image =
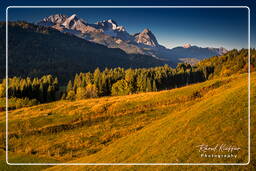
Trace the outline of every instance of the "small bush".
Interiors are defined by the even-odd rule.
[[[24,107],[28,107],[33,106],[39,104],[39,102],[35,99],[31,99],[31,100],[27,98],[15,98],[15,107],[16,109]]]
[[[67,95],[66,99],[69,100],[75,100],[75,94],[74,90],[70,90],[67,94]]]

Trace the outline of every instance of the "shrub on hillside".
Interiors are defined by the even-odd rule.
[[[28,107],[33,106],[39,104],[39,102],[35,99],[31,99],[31,100],[28,98],[14,98],[15,103],[15,107],[16,109],[24,107]]]

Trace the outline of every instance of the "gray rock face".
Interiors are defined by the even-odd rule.
[[[114,20],[110,19],[109,20],[105,20],[101,21],[95,23],[95,28],[102,29],[104,33],[108,35],[116,38],[120,38],[122,40],[128,41],[132,41],[133,39],[133,37],[126,31],[124,26],[119,26]]]
[[[68,16],[61,14],[54,14],[56,15],[52,15],[48,17],[43,18],[40,22],[36,23],[39,25],[48,26],[52,26],[58,24],[62,24],[68,17]]]
[[[78,18],[76,14],[73,14],[73,15],[69,17],[62,23],[60,24],[63,26],[68,29],[79,30],[81,30],[82,31],[84,26],[85,28],[86,26],[86,22],[83,20],[79,18]]]
[[[140,33],[138,33],[134,35],[135,39],[136,42],[140,44],[147,45],[145,46],[159,47],[159,45],[156,38],[152,32],[147,28],[145,29]]]

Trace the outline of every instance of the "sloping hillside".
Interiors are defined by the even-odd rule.
[[[134,162],[196,162],[230,162],[247,162],[247,75],[243,74],[225,78],[212,80],[173,90],[150,93],[143,93],[125,96],[98,98],[71,102],[67,101],[60,101],[11,111],[9,115],[9,136],[11,162],[22,162],[14,156],[19,155],[26,155],[51,160],[58,162],[80,162],[84,163],[93,162],[121,162],[125,163]],[[201,158],[197,146],[201,144],[206,144],[213,145],[221,143],[235,145],[241,148],[236,159],[215,159]],[[68,170],[79,169],[83,170],[87,168],[100,169],[112,169],[115,167],[57,166],[51,169],[61,170],[65,168]],[[256,102],[255,93],[255,85],[256,77],[254,72],[252,82],[252,104]],[[2,134],[4,132],[4,119],[1,123]],[[252,115],[255,116],[255,106],[252,106]],[[4,116],[4,112],[0,112],[0,116]],[[133,167],[136,168],[143,169],[146,167]],[[128,167],[120,167],[124,169],[132,168]],[[157,169],[163,169],[166,167],[161,167]],[[4,146],[2,138],[2,147]]]
[[[205,84],[214,83],[214,88],[206,93],[193,105],[186,107],[179,111],[174,113],[170,112],[167,116],[155,122],[141,130],[131,135],[120,139],[96,154],[72,161],[76,163],[92,163],[96,162],[103,163],[119,162],[126,163],[177,163],[199,162],[210,163],[245,163],[248,161],[247,154],[247,123],[248,116],[247,99],[247,75],[239,75],[220,80],[207,81]],[[200,153],[197,146],[201,144],[207,144],[211,145],[218,144],[232,144],[240,147],[241,149],[237,154],[237,158],[230,159],[218,158],[204,158],[200,157]],[[85,166],[56,166],[48,170],[68,170],[72,169],[81,170],[91,167]],[[253,73],[251,97],[251,104],[255,104],[256,100],[255,81],[255,75]],[[148,168],[153,170],[155,167],[123,166],[118,169],[143,169]],[[92,169],[113,169],[117,166],[99,166]],[[251,171],[256,160],[252,157],[252,165],[244,167]],[[182,91],[198,87],[197,85],[182,88]],[[255,105],[251,107],[252,117],[255,116]],[[220,168],[230,169],[230,166],[220,166]],[[242,168],[233,165],[232,170]],[[156,169],[167,169],[165,165]],[[254,143],[256,138],[252,135],[253,141]],[[210,167],[209,169],[217,169],[217,167]],[[168,167],[174,169],[179,166]],[[178,93],[179,90],[172,90]],[[252,155],[255,156],[255,149]],[[196,171],[199,167],[194,168]],[[188,168],[186,166],[182,168]]]
[[[206,67],[211,68],[212,71],[213,69],[213,74],[209,76],[211,77],[209,78],[216,78],[222,76],[229,76],[236,73],[247,73],[248,71],[248,53],[249,53],[247,49],[243,49],[239,50],[233,49],[235,50],[230,51],[224,55],[220,56],[215,56],[201,61],[196,65],[200,68],[201,67],[205,68]],[[250,64],[251,72],[254,72],[256,67],[256,50],[254,49],[250,49]]]

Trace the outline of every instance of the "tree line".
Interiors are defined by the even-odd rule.
[[[60,86],[57,78],[50,75],[47,75],[40,78],[26,78],[14,77],[8,79],[9,86],[8,93],[8,97],[35,99],[41,103],[62,99],[74,100],[75,99],[81,99],[114,95],[125,95],[143,92],[149,92],[170,89],[204,81],[215,77],[228,76],[235,73],[242,73],[247,72],[248,66],[248,50],[244,49],[238,50],[233,50],[224,55],[217,57],[212,57],[201,61],[195,67],[185,63],[178,64],[176,68],[172,68],[167,65],[157,67],[132,69],[117,68],[109,69],[107,68],[102,71],[98,68],[91,72],[76,74],[73,80],[68,81],[67,85],[62,85]],[[256,64],[256,50],[251,48],[251,71],[255,71]],[[0,97],[5,97],[5,81],[4,79],[0,85]]]
[[[14,77],[8,79],[8,83],[9,87],[8,92],[8,97],[23,98],[35,99],[42,103],[62,99],[74,100],[75,99],[81,99],[114,95],[126,95],[141,92],[147,92],[163,90],[179,87],[194,83],[205,81],[207,78],[207,73],[199,69],[188,64],[180,64],[174,69],[166,65],[152,68],[126,69],[122,68],[106,69],[102,71],[97,67],[94,72],[81,73],[75,75],[74,80],[70,80],[63,90],[61,92],[57,77],[53,77],[52,75],[47,75],[40,78],[26,78]],[[4,97],[6,88],[6,80],[3,80],[0,86],[0,97]]]
[[[40,78],[36,78],[38,77],[32,79],[28,77],[26,78],[22,78],[18,77],[8,78],[8,97],[20,98],[24,98],[35,99],[41,103],[53,101],[59,99],[58,94],[57,94],[59,90],[59,85],[57,77],[54,78],[54,77],[50,75],[47,75]],[[5,96],[6,88],[6,79],[4,79],[0,85],[0,97],[4,97]]]
[[[115,95],[125,95],[132,94],[140,92],[147,92],[163,90],[168,89],[175,88],[183,86],[194,83],[201,82],[206,80],[206,73],[202,70],[198,70],[197,67],[193,67],[189,64],[180,64],[174,69],[166,65],[152,68],[126,69],[118,67],[119,68],[110,69],[106,68],[106,69],[102,71],[98,68],[93,72],[91,72],[76,74],[73,81],[69,81],[67,86],[66,91],[61,98],[68,99],[82,99],[86,98],[106,96]]]
[[[248,71],[248,49],[240,49],[242,50],[233,49],[224,55],[220,56],[216,56],[202,60],[197,65],[198,68],[202,69],[206,68],[214,70],[209,76],[208,74],[209,79],[216,77],[230,76],[231,75],[237,73],[247,73]],[[253,47],[251,50],[250,48],[250,70],[251,72],[255,71],[256,65],[256,51]]]

